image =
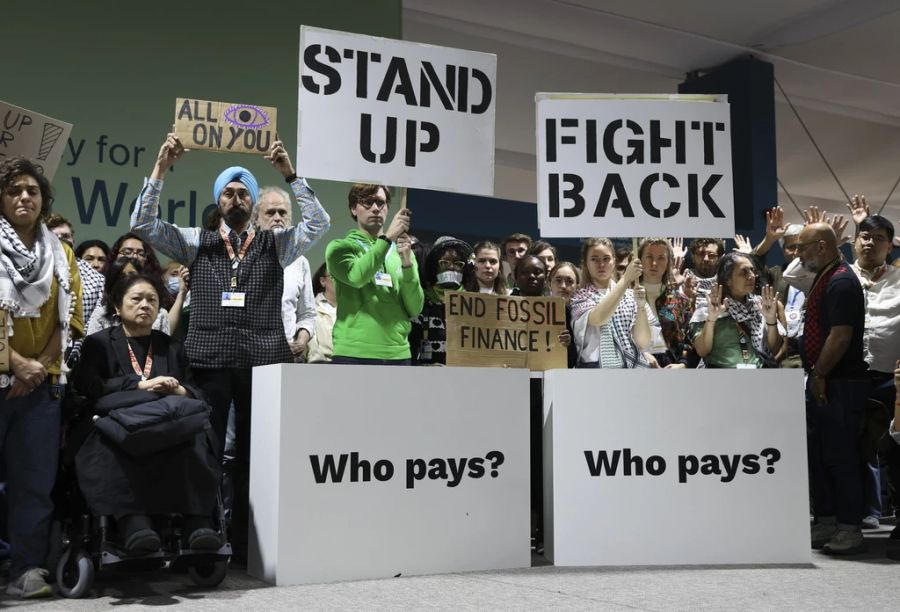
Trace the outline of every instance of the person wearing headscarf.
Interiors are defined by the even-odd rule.
[[[292,360],[281,316],[284,270],[329,229],[331,219],[303,178],[298,178],[281,141],[275,141],[265,157],[291,186],[301,214],[295,227],[255,231],[251,224],[251,211],[260,198],[257,178],[247,169],[236,165],[222,171],[213,182],[212,195],[217,206],[204,228],[180,228],[158,217],[160,195],[167,170],[184,155],[184,146],[174,133],[169,133],[161,147],[150,177],[146,181],[131,219],[131,229],[164,254],[190,269],[191,314],[184,344],[196,381],[207,397],[212,408],[211,421],[217,444],[217,456],[223,457],[228,411],[234,403],[236,459],[233,463],[235,492],[231,537],[238,563],[246,557],[249,479],[251,386],[253,367]]]
[[[53,198],[49,182],[37,166],[25,158],[15,157],[0,161],[0,198],[2,202],[0,226],[0,310],[3,314],[0,348],[0,440],[6,472],[10,545],[10,582],[7,593],[27,598],[49,596],[52,592],[46,581],[48,571],[42,567],[47,556],[53,505],[51,495],[56,475],[64,379],[61,375],[62,351],[70,337],[80,338],[84,331],[80,279],[74,252],[47,228],[44,220],[50,213]]]

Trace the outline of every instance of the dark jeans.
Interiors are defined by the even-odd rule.
[[[365,358],[360,358],[340,356],[334,356],[332,362],[334,364],[369,365],[411,365],[411,359],[392,360],[388,360]]]
[[[230,537],[236,555],[246,554],[249,524],[249,475],[251,419],[252,368],[197,369],[193,371],[196,382],[204,392],[211,407],[211,423],[216,443],[215,450],[217,458],[221,462],[223,458],[229,409],[234,403],[234,460],[228,463],[230,481],[233,488],[233,494]]]
[[[808,440],[808,456],[810,479],[812,485],[814,513],[817,518],[825,516],[836,516],[838,523],[846,525],[859,525],[864,515],[863,489],[859,439],[860,427],[869,385],[868,380],[828,380],[826,389],[827,403],[819,406],[807,385],[806,404]]]
[[[56,479],[60,430],[61,400],[64,386],[51,385],[46,381],[29,394],[20,398],[6,399],[7,388],[0,390],[0,446],[3,450],[6,468],[9,532],[11,551],[10,577],[16,578],[28,569],[43,566],[47,556],[52,515],[54,506],[50,496]]]
[[[885,428],[880,450],[880,464],[887,473],[887,488],[890,494],[890,501],[896,514],[900,509],[900,446],[890,438]],[[881,403],[885,408],[886,413],[885,417],[888,421],[894,414],[894,405],[896,397],[896,391],[892,373],[883,373],[871,371],[872,382],[869,397]],[[884,515],[892,510],[890,506],[885,509]],[[895,423],[895,428],[900,428],[900,423]]]

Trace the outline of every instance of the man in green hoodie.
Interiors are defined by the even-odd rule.
[[[389,365],[409,365],[411,355],[407,339],[411,326],[410,319],[416,317],[423,307],[424,297],[408,235],[411,211],[403,207],[396,213],[387,229],[383,231],[392,195],[387,187],[371,184],[353,184],[348,196],[349,209],[358,226],[344,238],[331,241],[326,248],[327,269],[333,280],[338,304],[336,320],[333,331],[334,352],[333,363]]]

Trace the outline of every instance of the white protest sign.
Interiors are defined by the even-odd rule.
[[[680,565],[703,564],[810,563],[806,430],[803,373],[798,370],[594,370],[551,370],[544,374],[544,457],[545,549],[555,565]]]
[[[278,364],[253,369],[250,501],[254,523],[250,535],[249,574],[280,585],[530,566],[529,383],[527,369],[392,367],[387,366]],[[473,390],[469,393],[435,393],[436,389]]]
[[[493,195],[496,55],[302,26],[300,37],[300,70],[298,124],[298,171],[307,176],[341,181],[374,183],[485,195]]]
[[[40,167],[46,177],[52,182],[72,128],[71,124],[4,102],[0,100],[0,116],[2,120],[0,127],[0,158],[19,156],[27,158]]]
[[[729,106],[724,96],[624,96],[540,93],[536,94],[539,228],[543,237],[624,236],[733,237],[734,223]]]

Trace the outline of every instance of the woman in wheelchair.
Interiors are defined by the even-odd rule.
[[[160,550],[161,538],[154,528],[153,515],[183,515],[182,546],[195,550],[218,550],[224,540],[213,523],[220,472],[210,439],[208,409],[198,388],[193,385],[188,363],[179,343],[160,331],[153,330],[163,289],[158,280],[142,273],[124,277],[113,287],[110,296],[122,324],[85,337],[80,364],[74,380],[77,391],[87,399],[88,432],[75,457],[77,480],[90,510],[94,515],[109,515],[115,518],[121,548],[129,555],[147,554]]]

